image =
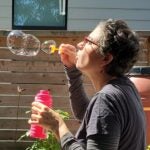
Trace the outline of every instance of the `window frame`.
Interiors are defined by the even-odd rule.
[[[63,26],[50,26],[52,25],[49,26],[45,25],[39,26],[29,25],[31,26],[21,25],[16,25],[14,24],[15,20],[14,18],[15,14],[14,11],[15,13],[15,0],[12,0],[12,29],[15,30],[13,29],[22,30],[67,30],[67,23],[68,9],[68,0],[66,0],[65,11],[65,25]]]

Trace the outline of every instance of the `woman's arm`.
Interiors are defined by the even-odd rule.
[[[62,137],[61,141],[61,145],[63,150],[118,150],[119,137],[113,137],[105,135],[104,136],[96,135],[89,136],[87,139],[87,145],[83,145],[81,142],[77,141],[71,133],[68,133]]]
[[[84,116],[86,109],[89,103],[89,99],[86,94],[84,90],[84,88],[82,82],[82,74],[78,69],[77,71],[76,67],[69,68],[65,67],[65,73],[66,73],[69,85],[70,99],[71,106],[74,114],[77,119],[82,120]]]
[[[76,66],[76,47],[72,45],[68,44],[61,44],[59,50],[60,48],[60,56],[61,60],[65,67],[65,70],[69,84],[69,88],[71,103],[72,110],[74,114],[77,119],[82,120],[86,109],[88,105],[89,101],[89,100],[84,91],[83,84],[82,86],[81,72],[78,71],[75,66]]]

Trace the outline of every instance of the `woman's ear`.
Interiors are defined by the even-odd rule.
[[[113,58],[112,54],[108,53],[109,54],[105,55],[103,59],[104,65],[108,65],[113,59]]]

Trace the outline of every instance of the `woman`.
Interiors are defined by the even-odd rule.
[[[65,66],[65,69],[69,83],[69,87],[72,110],[77,118],[82,122],[76,136],[72,135],[61,117],[55,112],[49,108],[39,103],[32,103],[32,114],[29,123],[34,123],[39,124],[47,129],[52,131],[61,142],[62,149],[67,150],[93,150],[145,150],[145,118],[139,95],[134,85],[125,75],[136,61],[139,50],[139,42],[134,32],[132,32],[125,22],[120,20],[108,20],[107,22],[102,22],[81,42],[77,46],[77,48],[68,44],[63,44],[60,46],[61,52],[60,56],[62,61]],[[81,78],[82,73],[88,76],[94,86],[95,94],[90,102],[84,91]]]

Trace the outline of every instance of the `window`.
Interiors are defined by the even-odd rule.
[[[18,29],[37,30],[49,30],[47,29],[54,30],[66,30],[67,28],[67,6],[68,0],[13,0],[12,7],[12,29]]]

